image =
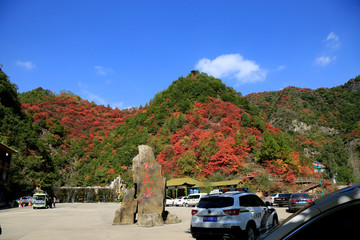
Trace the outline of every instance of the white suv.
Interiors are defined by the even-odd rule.
[[[192,209],[191,230],[192,236],[197,239],[204,239],[207,237],[221,236],[231,239],[236,239],[242,237],[246,237],[246,239],[255,239],[255,236],[265,232],[278,224],[278,217],[276,211],[271,207],[266,206],[265,204],[256,194],[242,191],[237,191],[235,192],[231,192],[216,194],[212,194],[202,197],[196,207]]]
[[[273,193],[270,195],[265,197],[264,200],[264,201],[267,206],[272,206],[274,203],[274,199],[277,197],[279,197],[280,193]]]
[[[207,195],[207,193],[194,193],[196,194],[191,194],[187,197],[186,202],[186,204],[184,204],[188,207],[189,206],[196,206],[196,203],[197,205],[199,201],[202,197]]]

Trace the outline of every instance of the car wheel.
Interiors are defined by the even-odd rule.
[[[196,237],[196,240],[206,240],[208,238],[204,237]]]
[[[248,225],[250,226],[247,226],[245,234],[245,236],[246,234],[245,239],[250,240],[255,240],[255,230],[253,226],[252,225]]]
[[[229,234],[224,236],[222,236],[224,237],[220,239],[224,240],[234,240],[241,239],[241,235],[235,235]]]
[[[273,218],[272,228],[273,227],[274,227],[278,225],[279,223],[277,216]]]

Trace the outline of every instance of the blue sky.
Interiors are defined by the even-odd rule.
[[[218,78],[244,95],[255,92],[276,91],[291,86],[314,89],[322,87],[332,87],[341,85],[360,74],[360,0],[299,0],[229,1],[196,0],[168,1],[56,0],[0,0],[0,62],[3,70],[18,87],[20,93],[40,87],[58,93],[62,90],[68,90],[84,99],[108,106],[122,108],[143,106],[151,100],[155,94],[164,90],[175,80],[182,76],[187,76],[193,68]]]

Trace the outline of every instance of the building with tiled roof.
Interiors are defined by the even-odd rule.
[[[240,181],[241,180],[233,180],[214,182],[203,182],[190,178],[175,178],[167,181],[167,186],[166,184],[167,191],[167,195],[171,197],[176,198],[180,196],[186,196],[194,192],[205,192],[205,188],[209,187],[213,189],[228,188],[234,188],[239,185]]]

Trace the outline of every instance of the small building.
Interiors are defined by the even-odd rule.
[[[190,190],[191,189],[197,185],[201,184],[200,182],[194,179],[190,178],[175,178],[167,181],[166,187],[167,191],[167,195],[171,196],[176,198],[180,196],[186,196],[189,194]]]
[[[233,180],[214,182],[203,182],[190,178],[175,178],[167,181],[167,186],[166,184],[167,191],[167,195],[176,198],[182,196],[186,196],[193,193],[204,192],[206,188],[210,187],[212,189],[233,188],[236,188],[241,182],[242,181],[237,179]]]
[[[5,145],[1,143],[0,144],[0,207],[6,206],[7,205],[6,200],[6,190],[8,182],[9,168],[10,168],[11,156],[13,154],[17,152],[13,150]]]

